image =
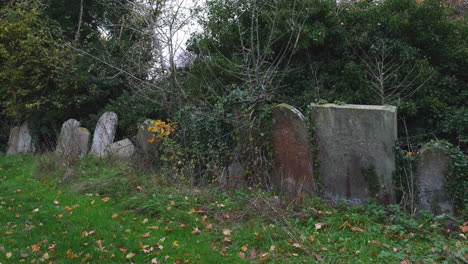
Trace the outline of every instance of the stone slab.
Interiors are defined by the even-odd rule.
[[[34,149],[32,140],[32,136],[28,126],[27,121],[20,126],[18,135],[17,148],[17,153],[27,154],[28,153],[33,153]]]
[[[316,185],[313,172],[313,161],[310,143],[309,144],[308,130],[306,126],[306,120],[302,113],[292,106],[285,104],[281,104],[273,108],[273,158],[272,183],[279,187],[280,192],[292,195],[303,194],[303,193],[316,194]]]
[[[96,128],[94,132],[90,154],[99,157],[106,157],[106,148],[108,145],[113,143],[116,131],[117,124],[118,118],[117,114],[113,112],[105,112],[99,119],[97,123]]]
[[[82,127],[78,128],[78,138],[80,153],[81,156],[85,156],[88,152],[90,143],[91,135],[88,129],[84,128],[85,127]]]
[[[147,141],[150,137],[151,139],[153,135],[153,133],[149,132],[148,129],[151,125],[151,120],[147,119],[143,123],[139,125],[137,132],[136,139],[136,145],[139,150],[144,153],[150,155],[157,156],[158,150],[158,145],[156,141],[151,143]]]
[[[123,159],[129,158],[134,154],[135,150],[135,148],[132,142],[128,139],[125,139],[111,144],[106,147],[106,153],[108,156],[120,158],[125,158]]]
[[[70,119],[63,123],[60,134],[57,140],[56,150],[56,154],[67,156],[79,156],[81,151],[80,146],[79,138],[79,134],[80,122],[74,119]]]
[[[369,197],[377,198],[380,203],[395,203],[395,194],[392,179],[392,175],[395,169],[395,162],[394,145],[397,138],[397,109],[393,106],[347,105],[325,104],[311,104],[311,118],[318,150],[318,159],[320,163],[320,174],[323,185],[323,198],[333,200],[346,200],[353,203],[364,203]]]
[[[18,140],[20,129],[19,127],[14,127],[10,132],[9,140],[8,142],[8,146],[7,155],[13,155],[18,153]]]
[[[417,208],[420,210],[427,210],[435,214],[448,213],[453,213],[453,208],[449,200],[448,192],[445,187],[445,174],[447,173],[450,157],[444,148],[440,146],[435,145],[433,146],[423,147],[419,153],[420,159],[418,165],[417,172],[418,202]]]

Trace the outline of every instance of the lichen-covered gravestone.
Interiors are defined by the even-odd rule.
[[[132,156],[134,154],[135,150],[133,143],[128,139],[125,139],[111,144],[106,147],[106,154],[112,157],[123,158],[128,158]]]
[[[435,145],[424,147],[419,153],[420,158],[417,171],[417,179],[419,192],[418,197],[418,210],[428,210],[435,214],[446,213],[451,213],[453,209],[450,203],[445,183],[445,174],[447,173],[450,157],[446,150],[440,146]]]
[[[25,154],[34,152],[34,150],[31,133],[28,127],[27,122],[24,122],[20,127],[16,127],[11,130],[10,136],[8,145],[9,145],[7,153],[8,155],[12,155],[20,153]]]
[[[80,122],[74,119],[70,119],[63,123],[60,134],[57,141],[56,151],[55,152],[60,155],[67,156],[77,156],[80,154],[79,137],[78,130],[80,126]]]
[[[148,129],[151,125],[151,120],[147,119],[149,120],[144,121],[138,128],[137,134],[136,137],[136,144],[139,150],[146,154],[150,154],[154,156],[156,156],[158,151],[157,150],[158,145],[157,142],[150,142],[147,140],[153,137],[153,133],[148,131]]]
[[[364,203],[369,197],[377,198],[380,203],[391,203],[395,201],[394,188],[392,182],[392,175],[395,169],[395,157],[393,149],[397,136],[397,112],[395,106],[381,106],[359,105],[312,104],[312,123],[318,150],[318,157],[320,165],[320,175],[324,186],[323,193],[324,198],[334,200],[347,200],[354,203]]]
[[[20,127],[14,127],[10,132],[10,138],[9,136],[8,146],[7,155],[13,155],[18,153],[18,140]]]
[[[117,114],[113,112],[105,112],[99,119],[97,123],[96,128],[94,132],[92,144],[90,154],[99,157],[106,157],[106,148],[109,144],[113,143],[115,135],[118,118]]]
[[[308,137],[308,132],[305,121],[305,117],[295,108],[286,104],[281,104],[273,108],[273,146],[274,162],[272,174],[272,183],[278,186],[281,192],[293,195],[305,193],[316,194],[316,185],[313,173],[313,161],[311,149]]]

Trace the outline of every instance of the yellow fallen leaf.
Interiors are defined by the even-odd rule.
[[[245,251],[248,249],[248,245],[246,244],[245,244],[241,247],[242,251],[246,252]]]
[[[178,241],[175,241],[171,244],[175,247],[178,247],[179,246]]]
[[[7,259],[11,258],[12,257],[12,253],[11,252],[7,252],[5,255]]]

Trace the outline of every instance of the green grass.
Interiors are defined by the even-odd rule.
[[[183,180],[138,172],[124,162],[88,158],[81,160],[63,161],[53,156],[12,156],[0,158],[0,263],[152,263],[208,263],[399,263],[406,260],[410,263],[466,263],[465,257],[468,253],[467,242],[459,235],[458,224],[426,215],[413,219],[397,206],[385,208],[371,203],[361,206],[352,207],[341,204],[331,205],[322,202],[318,199],[287,200],[259,190],[243,189],[224,192],[210,186],[199,188],[190,186]]]

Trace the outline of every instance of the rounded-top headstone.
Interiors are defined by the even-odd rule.
[[[308,137],[308,132],[305,121],[305,118],[299,110],[287,104],[281,104],[273,108],[273,141],[274,167],[272,173],[272,182],[279,187],[281,192],[295,195],[305,193],[316,194],[316,185],[313,173],[313,159],[310,145]]]
[[[106,148],[109,144],[113,143],[115,135],[118,119],[117,113],[112,112],[105,112],[99,119],[97,123],[93,138],[90,154],[99,157],[106,157]]]
[[[68,156],[76,156],[80,154],[80,148],[79,143],[78,130],[80,126],[80,122],[74,119],[70,119],[63,123],[60,134],[57,141],[56,152],[58,154]]]
[[[143,152],[143,153],[148,154],[156,155],[158,151],[157,144],[156,142],[149,142],[148,139],[152,138],[153,134],[152,133],[148,131],[148,129],[151,125],[151,120],[147,119],[143,123],[139,125],[137,132],[136,138],[136,142],[137,148]]]

